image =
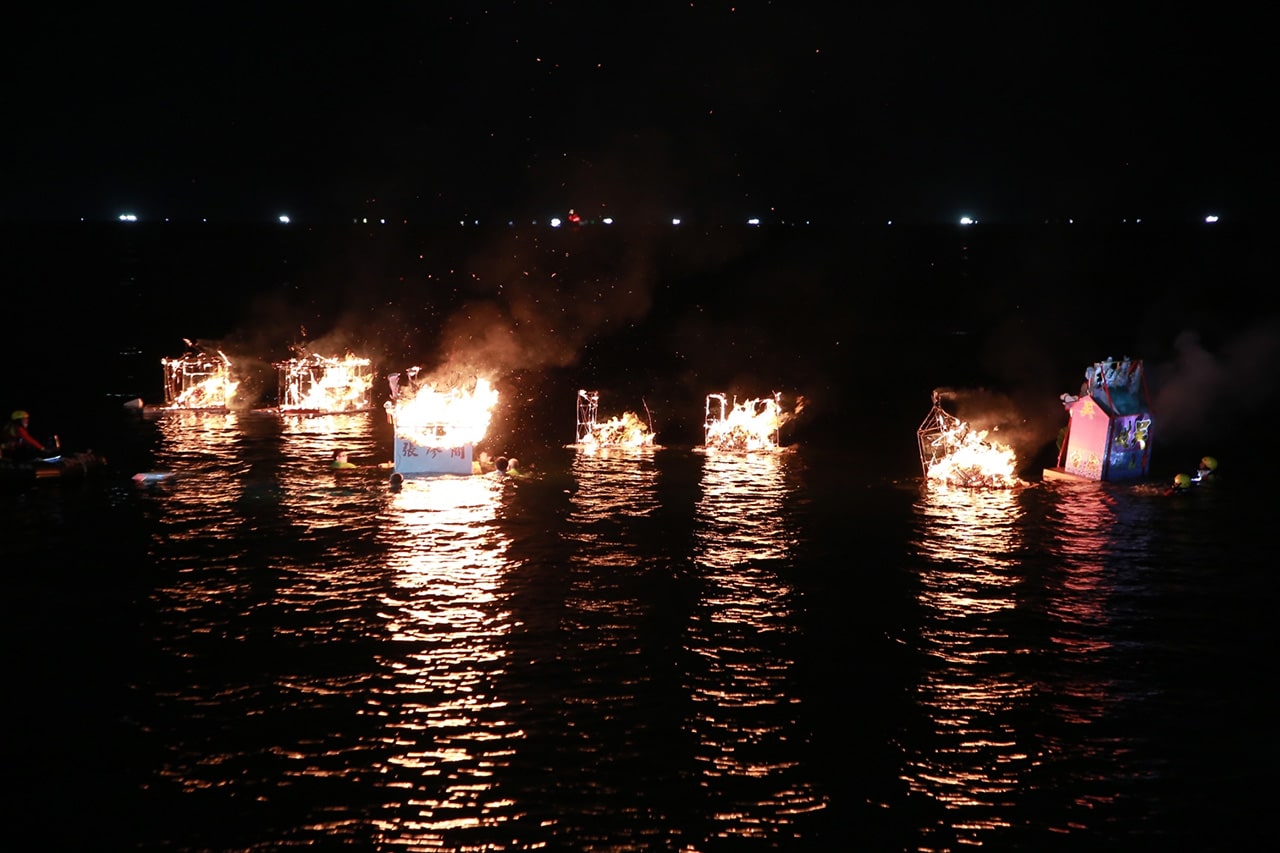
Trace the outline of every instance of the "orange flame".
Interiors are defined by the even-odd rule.
[[[165,373],[166,406],[175,409],[211,409],[230,407],[240,383],[231,378],[231,361],[225,354],[219,351],[216,359],[207,355],[189,355],[175,359],[163,358],[162,363]]]
[[[706,399],[706,410],[704,447],[711,449],[743,452],[753,451],[778,450],[780,445],[779,435],[781,426],[787,418],[781,407],[781,394],[776,392],[772,397],[753,399],[740,403],[735,399],[731,406],[724,394],[709,394]]]
[[[1016,474],[1016,458],[1012,449],[987,440],[987,431],[971,432],[958,436],[948,436],[948,451],[928,466],[927,476],[930,481],[957,487],[1002,489],[1016,487],[1020,482]]]
[[[592,446],[644,447],[653,445],[655,435],[646,423],[641,420],[637,414],[629,411],[602,423],[594,422],[584,425],[584,433],[580,440],[580,444]]]
[[[315,354],[274,365],[280,370],[280,409],[294,411],[351,412],[369,408],[372,379],[370,360],[349,354],[343,358],[326,358]]]
[[[1017,463],[1015,454],[1011,448],[988,439],[988,430],[974,431],[963,421],[943,410],[935,393],[934,406],[919,431],[920,452],[926,479],[932,483],[956,487],[1002,489],[1022,485],[1016,474]]]
[[[487,379],[477,378],[471,387],[443,387],[430,384],[414,385],[404,388],[395,385],[394,399],[384,404],[394,426],[396,440],[408,440],[419,447],[453,448],[480,442],[486,434],[499,398],[498,392]],[[417,373],[415,368],[411,373],[411,379]]]

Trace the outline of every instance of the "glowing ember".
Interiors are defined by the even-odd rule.
[[[219,351],[216,356],[205,354],[192,354],[176,359],[162,359],[165,376],[165,402],[167,407],[177,409],[216,409],[229,408],[239,386],[239,381],[231,379],[231,361],[225,354]]]
[[[970,429],[969,425],[942,409],[935,392],[933,409],[920,427],[918,434],[922,464],[926,480],[932,483],[965,488],[1006,489],[1023,484],[1016,474],[1016,456],[1011,448],[988,440],[988,430],[977,431]]]
[[[393,399],[384,404],[392,421],[397,442],[407,441],[418,447],[443,449],[472,445],[481,441],[487,432],[498,397],[497,391],[487,379],[479,378],[464,385],[447,385],[415,382],[418,368],[409,370],[409,387],[399,386],[399,374],[392,377]]]
[[[704,429],[705,433],[704,446],[709,449],[742,452],[776,450],[780,447],[780,428],[787,418],[781,407],[781,393],[776,393],[770,398],[751,399],[741,403],[735,399],[731,406],[724,394],[709,394],[706,399]]]
[[[579,390],[577,405],[577,431],[576,440],[579,445],[591,447],[648,447],[653,445],[655,435],[649,425],[644,422],[633,412],[625,412],[620,417],[616,416],[602,423],[598,421],[598,406],[599,392]]]
[[[314,354],[274,365],[280,372],[279,389],[279,409],[293,411],[344,412],[360,411],[370,408],[372,374],[370,360],[349,354],[341,359],[324,357]]]

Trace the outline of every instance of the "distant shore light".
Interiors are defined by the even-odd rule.
[[[964,216],[960,218],[960,224],[966,226],[976,224],[977,220],[968,216]]]
[[[679,226],[681,223],[681,219],[677,217],[672,219],[670,223],[674,226]]]
[[[278,221],[282,224],[289,224],[291,220],[287,214],[280,214],[278,217]]]
[[[126,222],[136,222],[138,218],[136,214],[132,213],[122,213],[118,217],[119,221]]]
[[[1205,223],[1210,224],[1215,223],[1219,221],[1219,216],[1212,214],[1205,216]]]

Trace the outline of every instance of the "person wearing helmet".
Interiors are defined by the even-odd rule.
[[[1183,473],[1179,473],[1175,477],[1171,486],[1165,492],[1166,495],[1176,494],[1188,491],[1192,485],[1192,479],[1190,475]]]
[[[23,410],[18,410],[13,412],[10,419],[3,428],[3,452],[6,457],[21,460],[27,460],[39,457],[46,456],[48,452],[43,444],[34,438],[29,431],[29,413]]]
[[[1215,457],[1209,456],[1204,456],[1200,461],[1197,471],[1193,478],[1195,483],[1202,483],[1212,479],[1218,466],[1218,462]]]

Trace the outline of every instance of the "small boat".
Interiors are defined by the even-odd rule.
[[[19,487],[47,481],[81,481],[105,468],[107,460],[92,451],[85,451],[28,460],[17,460],[9,458],[0,458],[0,484]]]

